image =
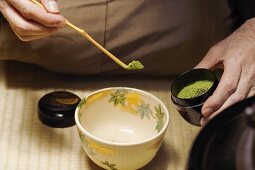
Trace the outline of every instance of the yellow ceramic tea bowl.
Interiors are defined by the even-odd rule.
[[[75,115],[75,119],[82,145],[89,158],[95,163],[103,168],[113,170],[134,170],[142,167],[151,161],[156,154],[162,143],[169,123],[169,114],[167,109],[163,102],[150,93],[138,89],[122,87],[112,87],[95,91],[80,102],[76,109]]]

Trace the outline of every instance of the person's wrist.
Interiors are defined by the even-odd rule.
[[[252,27],[255,28],[255,17],[250,19],[249,19],[245,22],[248,24]]]
[[[239,40],[239,41],[242,40],[246,40],[244,41],[249,42],[253,45],[251,46],[254,46],[255,34],[255,18],[251,18],[251,19],[246,20],[244,24],[239,28],[235,31],[237,35],[236,34],[236,38],[240,39]]]
[[[255,17],[250,19],[249,19],[246,21],[248,26],[248,29],[250,29],[250,32],[252,36],[250,37],[253,37],[253,42],[255,38]]]

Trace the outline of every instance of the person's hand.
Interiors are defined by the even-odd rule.
[[[0,0],[0,11],[4,16],[15,33],[22,41],[29,41],[46,37],[56,32],[60,28],[65,27],[65,21],[63,16],[59,14],[58,4],[57,0],[41,0],[41,2],[46,9],[43,9],[35,4],[28,0]]]
[[[205,125],[207,122],[224,109],[233,104],[250,96],[255,95],[255,18],[254,18],[247,21],[238,29],[228,37],[219,43],[212,47],[204,58],[195,68],[206,68],[213,69],[220,65],[220,64],[224,66],[224,71],[220,81],[217,88],[213,94],[204,104],[202,108],[202,113],[204,117],[201,120],[201,126]]]

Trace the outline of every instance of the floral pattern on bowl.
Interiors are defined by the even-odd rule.
[[[158,99],[154,96],[144,91],[132,88],[116,87],[99,90],[93,93],[84,98],[77,107],[75,117],[81,142],[84,149],[89,158],[98,165],[106,169],[114,170],[121,169],[138,169],[150,162],[155,155],[162,144],[169,121],[168,111],[165,105]]]

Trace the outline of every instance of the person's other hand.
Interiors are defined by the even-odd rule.
[[[224,65],[224,71],[220,81],[217,88],[213,94],[204,104],[202,108],[202,113],[204,117],[201,120],[201,126],[205,125],[207,122],[224,109],[233,104],[250,96],[255,95],[255,18],[248,20],[238,29],[228,37],[219,43],[212,47],[204,58],[195,68],[206,68],[213,69],[220,65]]]
[[[46,37],[56,32],[60,28],[65,27],[65,21],[63,16],[59,14],[58,4],[57,0],[41,0],[41,2],[46,9],[43,9],[35,4],[28,0],[0,0],[0,11],[4,16],[13,30],[20,40],[25,41],[29,41]]]

